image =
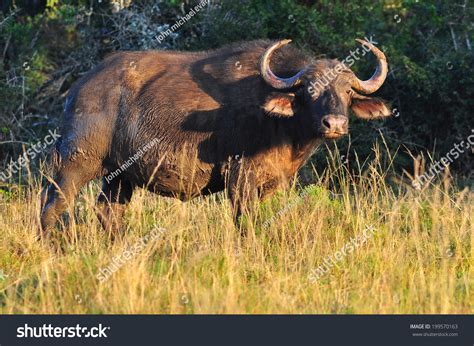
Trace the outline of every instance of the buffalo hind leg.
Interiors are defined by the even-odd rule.
[[[102,185],[102,190],[98,198],[97,207],[97,216],[105,231],[113,238],[120,230],[124,213],[127,206],[131,199],[133,192],[133,186],[128,180],[113,179],[108,183],[104,177]]]

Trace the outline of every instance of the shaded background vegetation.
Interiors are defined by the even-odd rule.
[[[355,37],[373,36],[388,56],[392,71],[378,95],[390,101],[395,117],[382,122],[365,122],[352,119],[351,137],[338,142],[339,149],[351,158],[356,155],[363,160],[371,157],[373,144],[383,135],[392,151],[400,150],[394,166],[396,171],[413,173],[413,157],[428,157],[427,153],[443,156],[457,143],[467,138],[473,129],[474,87],[472,38],[474,26],[472,21],[474,8],[467,0],[387,1],[366,0],[348,1],[320,0],[316,1],[274,0],[211,1],[203,10],[161,43],[155,38],[191,10],[199,1],[168,0],[164,1],[98,0],[3,0],[0,11],[0,169],[19,156],[30,144],[42,139],[48,130],[58,126],[65,95],[73,82],[111,52],[118,50],[171,49],[188,50],[212,49],[231,42],[263,38],[292,38],[297,45],[314,55],[343,59],[356,47]],[[465,183],[473,178],[473,152],[461,156],[451,167]],[[353,66],[359,76],[368,77],[374,70],[374,57],[367,57]],[[316,164],[322,163],[324,154],[313,159]]]

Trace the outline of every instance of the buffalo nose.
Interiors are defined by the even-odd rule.
[[[323,133],[339,134],[340,135],[347,134],[348,130],[348,121],[347,117],[343,116],[335,115],[327,115],[322,118],[321,129]]]

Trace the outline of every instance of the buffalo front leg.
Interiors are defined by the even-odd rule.
[[[102,185],[102,190],[98,198],[96,209],[97,216],[104,230],[113,238],[119,232],[122,225],[122,221],[125,210],[132,197],[133,191],[133,186],[128,180],[114,179],[109,182],[108,183],[104,177]]]
[[[94,177],[94,165],[84,165],[78,162],[72,161],[67,161],[58,171],[53,180],[44,190],[41,197],[41,214],[39,237],[46,235],[54,228],[61,215],[68,207],[72,207],[76,196],[82,187]]]
[[[228,192],[232,207],[234,223],[239,226],[240,221],[242,214],[249,214],[255,202],[258,198],[256,179],[256,173],[249,164],[240,161],[231,163],[228,182]]]

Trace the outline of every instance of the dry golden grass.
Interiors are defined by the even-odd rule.
[[[127,233],[112,243],[100,228],[93,209],[97,193],[97,183],[93,183],[83,190],[74,208],[74,217],[57,237],[61,243],[60,249],[34,240],[37,224],[39,183],[30,177],[30,184],[4,195],[0,208],[0,313],[173,313],[285,313],[296,314],[319,313],[426,313],[472,313],[473,301],[472,261],[474,249],[473,194],[467,190],[458,191],[445,180],[422,191],[415,191],[401,182],[396,186],[387,184],[390,169],[382,168],[377,159],[366,167],[363,174],[350,178],[343,164],[336,158],[332,158],[324,175],[317,176],[306,198],[300,198],[301,190],[295,189],[281,193],[257,207],[253,216],[243,222],[249,234],[242,238],[233,224],[228,202],[222,194],[185,203],[137,191],[126,215]],[[329,256],[333,256],[354,236],[362,233],[367,226],[373,226],[376,232],[366,243],[344,258],[324,277],[312,284],[308,275]],[[151,231],[156,226],[167,229],[162,237],[147,244],[144,250],[126,263],[103,284],[96,278],[99,270],[109,265],[112,260]],[[330,190],[337,191],[341,196],[331,197]],[[267,229],[262,225],[270,219]]]

